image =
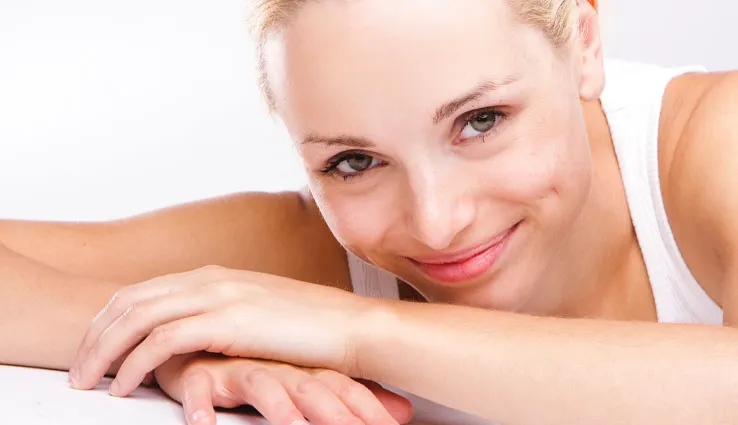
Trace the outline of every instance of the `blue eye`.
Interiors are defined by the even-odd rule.
[[[476,137],[484,134],[496,127],[499,122],[503,117],[503,114],[499,112],[491,110],[486,110],[474,113],[471,117],[466,120],[464,128],[462,130],[460,137],[462,141]]]

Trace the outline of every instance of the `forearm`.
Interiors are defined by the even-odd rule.
[[[103,308],[120,286],[112,283],[72,276],[17,254],[0,243],[0,364],[7,364],[66,370],[70,365],[87,328],[95,315]]]
[[[546,318],[539,318],[444,305],[426,305],[398,302],[373,317],[359,344],[357,363],[361,377],[385,383],[448,406],[508,425],[548,424],[553,425],[592,424],[707,424],[738,423],[738,367],[738,332],[732,328],[685,326]]]

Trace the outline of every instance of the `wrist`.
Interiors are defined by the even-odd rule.
[[[349,354],[347,375],[355,378],[378,381],[383,374],[382,369],[389,364],[393,355],[397,355],[398,345],[392,342],[402,340],[401,335],[403,327],[400,319],[403,302],[370,299],[367,306],[363,309],[359,319],[356,323],[351,340]]]

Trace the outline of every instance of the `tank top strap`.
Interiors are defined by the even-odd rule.
[[[661,189],[659,171],[659,127],[664,93],[670,81],[677,76],[693,72],[704,72],[704,68],[696,67],[664,68],[650,65],[612,60],[606,62],[606,86],[601,98],[602,106],[608,121],[623,182],[631,218],[648,273],[660,322],[716,324],[722,324],[722,310],[706,293],[691,273],[679,250],[666,214]]]

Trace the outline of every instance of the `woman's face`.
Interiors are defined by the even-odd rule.
[[[295,142],[308,171],[310,188],[327,222],[339,241],[354,253],[408,281],[431,300],[521,312],[542,289],[547,269],[558,261],[557,248],[573,226],[589,194],[590,156],[580,100],[583,78],[576,48],[565,54],[555,51],[540,31],[519,23],[505,0],[364,0],[309,2],[267,46],[267,70],[277,109]]]

